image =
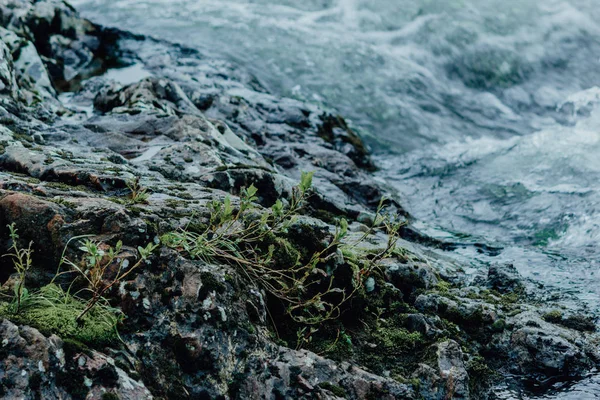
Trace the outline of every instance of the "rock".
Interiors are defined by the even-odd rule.
[[[105,69],[112,62],[111,58],[105,56],[112,52],[108,49],[113,46],[113,37],[110,31],[105,31],[85,20],[79,18],[75,10],[65,2],[58,0],[47,0],[31,3],[26,0],[7,0],[0,5],[0,19],[4,27],[34,43],[38,53],[44,61],[54,84],[63,89],[67,89],[81,80]]]
[[[579,331],[584,331],[593,332],[597,330],[596,320],[592,317],[579,314],[574,314],[568,316],[564,318],[558,323],[566,327]]]
[[[9,46],[11,53],[15,57],[14,62],[15,74],[20,91],[20,95],[29,107],[36,102],[40,102],[44,100],[49,104],[58,104],[55,99],[56,93],[49,76],[45,65],[39,55],[33,43],[23,39],[13,32],[4,28],[0,28],[0,39]]]
[[[519,294],[523,292],[525,289],[522,278],[513,264],[508,263],[504,264],[494,264],[489,267],[486,285],[491,289],[495,290],[500,293],[505,294],[510,292]]]
[[[406,319],[406,326],[409,331],[414,332],[418,332],[426,336],[434,336],[442,332],[440,329],[436,328],[437,323],[439,322],[439,318],[433,317],[429,317],[422,314],[409,314]]]
[[[318,129],[318,133],[320,137],[333,144],[337,150],[346,155],[350,158],[360,167],[373,170],[375,167],[370,157],[368,149],[360,137],[352,130],[348,126],[343,118],[339,116],[335,116],[328,114],[324,114],[319,117],[322,122]]]
[[[100,398],[105,393],[112,393],[122,399],[137,400],[153,398],[142,382],[133,379],[119,367],[115,366],[114,360],[95,352],[90,355],[68,349],[60,338],[54,335],[47,337],[31,327],[18,327],[5,319],[0,322],[0,373],[2,377],[0,388],[3,397],[29,399],[44,398],[76,398],[82,396],[89,398]]]
[[[415,394],[411,388],[395,381],[377,376],[345,363],[339,365],[310,352],[282,349],[274,361],[270,362],[271,372],[258,376],[251,376],[244,379],[239,382],[238,398],[256,398],[270,393],[285,398],[300,398],[303,393],[306,398],[318,398],[333,399],[337,398],[356,399],[374,398],[386,400],[403,399],[416,399]]]
[[[14,65],[11,53],[4,41],[0,41],[0,94],[8,97],[12,99],[17,99],[17,92],[18,88],[15,73]]]
[[[530,305],[508,306],[499,293],[519,292],[523,287],[513,267],[492,265],[487,277],[475,287],[465,288],[451,260],[430,250],[448,246],[406,226],[401,231],[400,250],[370,270],[360,269],[359,257],[371,257],[386,248],[389,238],[381,229],[370,230],[378,203],[390,191],[367,172],[374,168],[366,146],[344,120],[308,103],[273,96],[245,70],[191,49],[98,26],[83,19],[65,2],[57,0],[8,0],[0,3],[0,243],[4,253],[10,245],[5,225],[15,222],[21,247],[33,240],[34,264],[24,283],[30,295],[53,278],[62,254],[76,265],[85,265],[80,239],[91,238],[105,251],[122,240],[123,250],[109,269],[111,274],[136,262],[140,246],[160,243],[162,235],[182,228],[198,234],[211,222],[215,206],[229,198],[234,211],[240,207],[240,192],[251,185],[257,186],[256,217],[279,199],[289,202],[303,171],[314,172],[314,186],[301,213],[281,233],[299,255],[308,257],[330,246],[340,217],[348,220],[347,246],[335,246],[311,271],[315,284],[293,290],[291,296],[319,295],[317,285],[331,288],[324,300],[344,299],[339,314],[310,328],[289,318],[286,302],[257,279],[250,279],[243,265],[217,256],[192,257],[185,249],[162,246],[102,296],[125,317],[118,327],[122,342],[83,343],[40,333],[6,310],[9,304],[0,299],[0,311],[11,320],[0,323],[0,394],[9,398],[212,398],[387,399],[484,397],[478,387],[471,394],[464,359],[484,359],[497,371],[540,382],[564,376],[577,377],[596,365],[599,358],[588,330],[592,321],[567,316],[550,324]],[[98,75],[112,66],[138,64],[150,76],[125,86]],[[17,279],[10,262],[2,262],[0,291],[11,296]],[[476,59],[469,54],[457,76],[468,82],[481,66],[464,66]],[[63,273],[54,282],[84,293],[82,283]],[[495,105],[490,113],[505,112],[492,93],[473,102]],[[516,80],[513,70],[474,83],[485,86],[498,79]],[[386,201],[390,212],[407,216],[393,194]],[[67,96],[55,97],[57,91],[75,90]],[[296,252],[290,255],[290,267],[297,262]],[[420,386],[402,376],[419,378]],[[320,353],[297,349],[305,345]]]
[[[476,329],[487,325],[491,325],[501,317],[501,313],[497,306],[479,300],[464,298],[458,298],[452,299],[436,294],[422,294],[417,297],[414,305],[416,309],[422,312],[430,314],[437,315],[462,325],[464,324],[466,329]]]
[[[412,376],[421,382],[420,394],[423,398],[430,399],[470,399],[469,384],[469,378],[463,358],[463,354],[459,344],[452,340],[449,340],[432,346],[429,351],[432,353],[432,360],[430,364],[421,364]]]
[[[425,263],[416,261],[408,260],[404,262],[399,262],[390,260],[386,260],[383,264],[387,280],[388,280],[404,293],[409,294],[418,289],[432,289],[438,282],[434,269]]]
[[[54,269],[59,260],[61,243],[59,239],[59,231],[65,223],[64,212],[60,206],[33,196],[20,193],[15,193],[1,196],[0,203],[0,238],[6,238],[7,232],[6,225],[13,223],[18,227],[21,238],[25,243],[31,242],[34,250],[34,260],[40,265],[49,265],[49,269]]]
[[[532,312],[526,312],[518,315],[511,321],[515,326],[508,343],[510,356],[514,366],[515,371],[532,375],[534,379],[542,381],[551,376],[564,376],[575,377],[580,376],[592,366],[598,358],[598,350],[595,346],[591,346],[582,341],[581,334],[546,322],[538,315]]]

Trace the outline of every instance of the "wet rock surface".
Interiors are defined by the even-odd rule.
[[[5,254],[11,245],[5,225],[14,223],[24,244],[32,242],[34,267],[25,284],[33,289],[50,282],[63,255],[78,258],[77,238],[87,234],[108,245],[122,241],[125,256],[135,260],[140,246],[158,242],[161,235],[210,215],[210,202],[223,202],[229,194],[238,204],[240,192],[252,184],[258,189],[256,202],[265,207],[294,198],[294,186],[303,171],[314,171],[314,192],[303,212],[289,227],[289,236],[300,252],[318,249],[333,236],[340,216],[350,220],[348,238],[363,237],[383,195],[389,210],[405,217],[399,200],[368,173],[374,168],[365,145],[343,119],[313,105],[272,96],[249,74],[231,65],[175,45],[100,27],[82,19],[65,2],[13,0],[0,4],[0,246]],[[170,399],[402,399],[489,398],[494,383],[507,373],[535,382],[581,377],[599,363],[593,321],[577,314],[562,315],[529,299],[523,282],[511,265],[491,266],[486,279],[467,287],[459,268],[407,236],[396,244],[400,249],[366,280],[364,288],[345,304],[340,317],[308,334],[284,318],[276,299],[232,265],[195,260],[165,246],[159,247],[141,269],[107,292],[111,307],[121,309],[125,317],[119,326],[121,340],[110,344],[83,343],[6,319],[0,323],[0,392],[5,398]],[[149,75],[128,84],[111,81],[102,74],[108,67],[140,64]],[[352,274],[351,256],[338,252],[324,273],[347,286]],[[386,248],[389,237],[377,231],[356,251],[360,258],[374,257]],[[0,271],[3,294],[13,292],[15,268],[3,258]],[[132,180],[148,191],[145,201],[131,202]],[[58,283],[69,284],[61,274]]]
[[[487,286],[491,289],[504,294],[511,292],[523,292],[525,289],[521,277],[513,264],[494,264],[488,269]]]

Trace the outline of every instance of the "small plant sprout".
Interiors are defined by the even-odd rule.
[[[81,240],[79,249],[84,253],[82,263],[78,264],[63,257],[62,263],[69,266],[87,281],[87,290],[91,293],[91,297],[84,308],[78,316],[76,320],[80,321],[100,300],[104,299],[104,294],[110,289],[122,281],[145,262],[158,245],[150,243],[145,247],[138,247],[139,258],[136,263],[130,266],[129,260],[124,258],[119,257],[122,251],[122,242],[120,241],[113,247],[108,247],[105,251],[102,247],[101,244],[89,239]]]
[[[27,248],[20,248],[18,244],[19,235],[17,234],[17,230],[14,223],[7,225],[9,230],[9,234],[12,244],[10,249],[12,252],[4,256],[12,257],[13,264],[18,276],[18,281],[14,289],[15,295],[15,302],[16,304],[15,313],[19,312],[23,298],[27,296],[28,292],[25,286],[26,275],[32,266],[32,260],[31,256],[33,252],[32,247],[33,242],[30,242]]]
[[[129,195],[129,204],[144,204],[148,203],[149,193],[147,193],[147,188],[142,187],[140,183],[140,177],[136,177],[131,180],[127,182],[127,186],[131,193]]]
[[[313,336],[319,329],[314,327],[309,327],[303,326],[296,331],[297,341],[296,346],[296,350],[303,348],[306,344],[310,344],[312,342]]]
[[[261,209],[255,205],[258,190],[253,186],[241,190],[239,203],[235,206],[229,197],[209,204],[210,215],[207,225],[198,232],[183,228],[162,236],[163,243],[193,259],[200,259],[206,262],[224,262],[238,268],[239,272],[255,282],[271,295],[279,299],[285,306],[286,314],[294,321],[304,326],[316,326],[325,321],[338,318],[342,311],[342,305],[364,286],[364,282],[383,259],[392,255],[395,250],[398,231],[403,223],[383,215],[383,200],[378,208],[372,227],[353,243],[347,243],[349,224],[342,218],[327,243],[320,243],[312,253],[303,253],[294,246],[288,230],[293,225],[311,193],[313,173],[303,173],[298,185],[294,187],[288,201],[278,200],[268,209]],[[353,257],[354,261],[345,260],[345,254],[357,253],[355,248],[377,229],[385,230],[389,237],[386,247],[367,257]],[[335,280],[331,266],[337,265],[340,258],[352,268],[353,276],[352,287],[339,287],[340,282]],[[309,340],[311,329],[299,331],[298,341],[300,346]]]

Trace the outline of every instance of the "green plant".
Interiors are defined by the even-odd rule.
[[[51,283],[37,290],[27,290],[24,285],[25,278],[32,265],[32,241],[27,248],[19,247],[17,230],[12,223],[8,226],[12,242],[11,253],[4,255],[11,257],[18,276],[13,303],[0,302],[0,316],[8,318],[15,322],[32,326],[47,334],[57,334],[64,338],[70,338],[87,343],[102,344],[109,343],[118,337],[117,324],[122,318],[122,312],[110,306],[104,295],[110,288],[116,285],[141,266],[157,246],[151,243],[144,247],[138,247],[139,258],[133,266],[129,266],[129,260],[119,258],[123,245],[119,241],[115,247],[102,246],[98,243],[88,239],[83,240],[79,249],[85,253],[79,265],[67,259],[64,251],[55,277]],[[87,282],[87,289],[92,294],[86,301],[79,297],[78,293],[72,294],[53,282],[59,275],[74,271],[78,272]],[[59,272],[64,264],[72,267],[71,271]]]
[[[13,314],[0,304],[0,316],[6,317],[15,322],[32,326],[47,334],[56,334],[65,339],[74,339],[81,342],[100,345],[112,342],[118,338],[116,327],[122,316],[119,310],[112,308],[105,302],[97,305],[82,317],[78,318],[86,307],[86,302],[64,291],[58,285],[50,284],[31,292],[23,298],[20,314]]]
[[[303,326],[297,330],[296,335],[297,335],[296,350],[301,349],[305,344],[309,344],[312,342],[313,336],[318,330],[317,328],[313,327],[309,327]]]
[[[140,183],[140,179],[141,178],[137,177],[127,182],[127,186],[131,193],[129,195],[129,204],[145,204],[148,202],[149,194],[147,191],[147,188],[142,187]]]
[[[21,303],[24,297],[27,296],[28,292],[25,286],[26,275],[32,266],[32,260],[31,256],[33,252],[32,247],[33,242],[30,242],[27,248],[20,248],[18,244],[19,236],[15,227],[15,222],[7,226],[9,230],[9,234],[12,244],[10,249],[13,252],[5,255],[12,258],[13,264],[18,276],[16,285],[15,286],[15,302],[16,304],[14,312],[17,313],[21,310]]]
[[[138,247],[139,258],[136,263],[129,267],[129,259],[119,257],[122,250],[122,242],[118,241],[115,247],[109,247],[105,250],[100,243],[94,241],[89,239],[86,239],[80,242],[79,250],[84,252],[82,262],[78,264],[70,260],[63,256],[60,267],[64,264],[69,266],[87,281],[87,290],[92,294],[86,305],[77,317],[78,322],[97,305],[96,304],[104,298],[104,294],[111,288],[119,283],[141,266],[158,246],[154,243],[150,243],[145,247]]]
[[[293,246],[288,237],[288,230],[297,220],[297,215],[304,206],[312,188],[312,173],[303,173],[299,184],[292,189],[291,197],[286,205],[280,198],[269,210],[259,209],[254,203],[257,199],[257,188],[251,186],[241,191],[239,204],[234,205],[230,197],[209,204],[210,212],[208,223],[198,230],[185,228],[166,234],[161,238],[164,244],[181,252],[193,259],[199,259],[209,262],[225,262],[237,267],[238,271],[260,285],[271,295],[281,300],[286,306],[286,312],[294,321],[303,325],[315,325],[339,317],[342,305],[363,286],[364,281],[382,259],[392,255],[398,239],[397,233],[403,223],[383,216],[383,200],[380,204],[372,229],[362,235],[356,242],[344,243],[348,230],[348,222],[342,218],[328,242],[309,254],[303,254]],[[338,284],[330,266],[339,262],[340,255],[349,254],[377,228],[382,227],[389,235],[387,245],[365,258],[348,263],[353,270],[351,287]],[[298,337],[298,341],[304,343],[310,336],[305,329]]]

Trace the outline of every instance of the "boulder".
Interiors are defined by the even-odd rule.
[[[435,400],[452,399],[470,399],[469,384],[469,376],[463,358],[463,353],[459,344],[452,340],[448,340],[434,345],[428,350],[431,354],[431,361],[427,364],[420,364],[412,376],[420,381],[420,388],[419,393],[423,398]]]
[[[3,398],[38,399],[62,398],[67,399],[80,397],[87,394],[88,398],[103,398],[111,393],[121,399],[134,400],[151,399],[151,395],[142,382],[132,378],[114,363],[113,359],[97,352],[88,352],[68,346],[56,335],[46,336],[31,327],[20,327],[5,319],[0,322],[0,392]]]
[[[438,279],[433,268],[424,262],[408,260],[404,262],[400,262],[396,260],[385,260],[382,264],[386,275],[386,279],[399,289],[406,294],[410,294],[419,289],[432,289],[438,283]]]
[[[487,279],[486,283],[488,287],[502,294],[511,293],[522,293],[525,289],[522,278],[513,264],[509,263],[502,264],[496,263],[489,267]]]

